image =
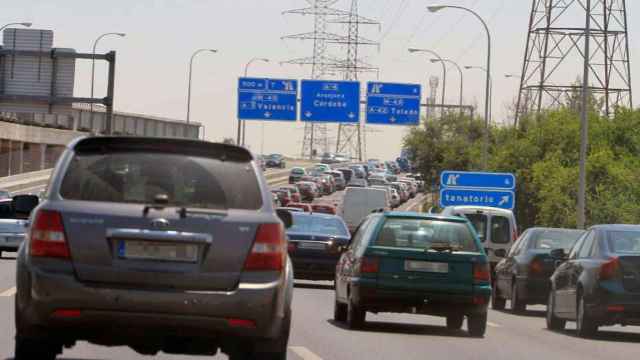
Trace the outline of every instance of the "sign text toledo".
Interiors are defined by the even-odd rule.
[[[279,79],[247,78],[240,78],[238,86],[238,118],[242,120],[270,120],[293,121],[297,121],[297,107],[298,85],[297,80]]]
[[[442,207],[462,205],[477,206],[484,206],[508,209],[512,210],[515,206],[515,192],[516,180],[514,174],[472,172],[446,171],[441,174],[441,187],[440,202]]]
[[[367,86],[367,123],[372,124],[395,125],[418,125],[420,120],[420,109],[421,89],[420,85],[371,82]]]
[[[332,81],[310,80],[302,80],[301,85],[301,120],[307,122],[358,123],[360,118],[360,83],[353,81]]]

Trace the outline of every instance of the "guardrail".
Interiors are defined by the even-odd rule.
[[[20,174],[12,176],[0,178],[0,189],[7,190],[10,192],[18,192],[21,190],[47,184],[52,173],[53,169],[48,169],[39,171]]]

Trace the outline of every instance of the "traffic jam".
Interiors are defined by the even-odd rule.
[[[3,194],[0,204],[2,251],[16,251],[15,359],[54,359],[79,341],[108,346],[128,346],[140,354],[173,353],[197,355],[227,354],[230,359],[286,359],[291,331],[294,288],[299,281],[329,281],[335,298],[333,320],[352,330],[367,328],[367,314],[400,313],[442,317],[448,330],[461,330],[464,323],[469,337],[484,338],[487,328],[489,307],[503,311],[509,302],[513,314],[523,314],[529,305],[546,305],[547,328],[556,331],[575,321],[578,337],[594,337],[601,326],[640,325],[640,225],[596,225],[585,231],[537,227],[520,231],[512,210],[514,199],[503,200],[501,194],[515,186],[516,178],[508,174],[443,172],[440,194],[433,193],[407,160],[354,162],[340,155],[326,154],[316,165],[290,168],[287,186],[269,187],[259,163],[246,148],[192,140],[121,137],[85,137],[70,143],[60,160],[43,196]],[[455,191],[484,193],[496,206],[460,204],[407,211],[406,206],[412,199],[421,204],[448,191],[453,198],[475,202],[476,196],[457,196]],[[285,168],[284,156],[270,156],[268,167]]]

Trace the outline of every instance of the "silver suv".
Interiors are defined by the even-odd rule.
[[[17,275],[15,359],[52,359],[80,340],[108,346],[128,346],[142,354],[166,353],[212,355],[221,350],[233,359],[285,359],[290,329],[293,286],[292,266],[287,254],[285,227],[292,225],[289,212],[278,213],[274,210],[266,181],[248,151],[235,146],[188,140],[123,137],[91,137],[78,140],[69,145],[53,172],[45,201],[33,211],[28,236],[18,255]]]

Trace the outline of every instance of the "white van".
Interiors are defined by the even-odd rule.
[[[384,211],[389,210],[386,190],[370,188],[348,187],[345,192],[340,214],[351,232],[353,233],[362,221],[373,212],[378,211]]]
[[[445,216],[455,216],[466,217],[474,226],[483,244],[489,258],[492,270],[499,261],[504,258],[518,237],[517,223],[514,215],[512,211],[498,208],[474,206],[451,206],[444,209],[441,214]],[[496,256],[496,250],[500,250],[501,256]]]

